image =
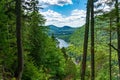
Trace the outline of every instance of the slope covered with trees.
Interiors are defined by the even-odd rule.
[[[71,35],[75,32],[76,29],[77,31],[77,28],[73,28],[69,26],[58,27],[53,25],[49,25],[48,27],[49,31],[48,29],[48,35],[50,36],[55,35],[53,36],[64,40],[68,42],[69,42],[69,39]]]
[[[115,15],[113,15],[116,12],[114,8],[111,12],[105,13],[101,15],[95,17],[95,33],[94,31],[95,39],[95,79],[98,80],[106,80],[110,78],[111,76],[111,79],[116,80],[119,78],[119,74],[118,70],[119,68],[118,63],[119,65],[118,61],[117,46],[118,42],[117,44],[117,35],[115,19],[116,18]],[[83,50],[84,36],[85,27],[83,26],[81,27],[73,33],[70,39],[71,46],[69,47],[68,48],[68,52],[74,53],[74,55],[73,59],[76,59],[76,56],[81,56],[79,57],[80,63],[81,64],[82,64],[81,61],[83,60],[81,60],[83,53],[82,54]],[[91,62],[90,64],[91,59],[90,48],[91,41],[89,37],[88,44],[88,52],[86,64],[87,65],[86,67],[86,71],[87,69],[85,76],[86,76],[85,78],[86,80],[89,79],[91,74],[90,71],[91,67],[90,69]],[[91,36],[91,30],[89,33],[89,36]],[[113,16],[111,16],[112,13]],[[111,19],[112,17],[112,21]],[[80,69],[82,69],[81,67]]]
[[[46,20],[43,15],[38,10],[43,8],[39,5],[39,1],[37,0],[0,0],[0,80],[81,80],[118,80],[120,79],[120,24],[119,20],[120,20],[119,16],[120,14],[119,6],[119,2],[118,0],[114,0],[105,2],[106,5],[110,6],[110,7],[114,5],[110,11],[106,12],[105,12],[101,10],[95,12],[98,13],[96,14],[103,13],[95,17],[95,13],[94,8],[98,8],[102,5],[100,4],[96,5],[93,3],[99,0],[88,0],[87,4],[86,23],[85,25],[77,29],[69,28],[71,27],[56,28],[56,31],[61,31],[60,36],[63,32],[65,35],[59,38],[67,39],[70,43],[70,47],[59,49],[61,48],[57,47],[57,42],[54,35],[50,36],[48,36],[48,29],[45,25]],[[52,34],[52,30],[51,33],[49,34]]]
[[[66,65],[65,59],[62,51],[57,47],[56,46],[56,42],[50,37],[46,34],[47,29],[46,28],[44,24],[45,24],[45,20],[43,16],[38,12],[39,8],[37,7],[38,3],[38,1],[37,0],[23,1],[19,0],[15,1],[11,0],[6,1],[2,0],[0,2],[0,38],[0,79],[7,80],[40,80],[57,79],[61,80],[62,79],[69,75],[67,71],[69,70],[65,70],[70,63],[69,63]],[[20,7],[21,5],[21,9]]]

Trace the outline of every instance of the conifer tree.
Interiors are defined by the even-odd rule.
[[[90,0],[88,0],[87,3],[87,7],[86,20],[85,29],[84,40],[84,44],[83,48],[84,46],[83,51],[83,57],[82,61],[81,74],[81,80],[85,80],[85,77],[86,65],[87,52],[88,46],[88,38],[89,34],[88,36],[89,32],[89,26],[90,12]]]
[[[18,62],[18,66],[16,78],[17,80],[21,80],[22,76],[23,68],[23,59],[22,46],[22,40],[21,36],[22,38],[21,33],[21,0],[16,0],[16,32],[17,44],[17,48]]]

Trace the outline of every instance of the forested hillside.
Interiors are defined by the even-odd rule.
[[[95,41],[99,43],[103,43],[103,42],[107,43],[109,40],[109,29],[110,31],[109,24],[110,26],[109,22],[110,21],[106,19],[109,18],[107,16],[111,13],[108,13],[95,17],[95,23],[96,21],[95,28]],[[84,44],[82,44],[84,40],[84,35],[85,25],[80,27],[71,35],[70,39],[70,43],[74,44],[75,45],[79,45],[80,46]],[[112,39],[114,42],[117,38],[116,31],[115,30],[115,26],[113,25],[112,28]],[[111,24],[115,24],[114,22]]]
[[[69,42],[69,39],[72,34],[77,30],[77,28],[73,28],[69,26],[58,27],[53,25],[48,25],[48,35],[50,36],[54,35],[54,37],[63,39],[64,40],[68,42]]]
[[[38,8],[37,6],[38,2],[36,0],[34,1],[16,2],[21,0],[13,1],[11,0],[7,1],[1,0],[3,1],[0,1],[0,44],[0,79],[7,80],[40,80],[59,79],[59,80],[63,79],[69,75],[68,73],[69,69],[70,68],[66,68],[73,62],[69,62],[65,60],[63,52],[57,47],[56,48],[56,44],[55,40],[47,35],[47,29],[44,24],[45,24],[45,20],[43,16],[38,12]],[[17,7],[19,7],[20,12],[21,10],[21,14],[17,13],[16,12],[18,8],[14,8]],[[22,5],[22,7],[19,6],[21,5],[16,3],[21,3]],[[18,48],[22,47],[21,48],[21,49]]]
[[[109,45],[110,47],[109,42],[109,38],[110,32],[109,21],[105,20],[110,13],[108,14],[109,13],[102,15],[96,17],[95,20],[96,24],[95,25],[95,53],[96,53],[95,56],[95,62],[96,60],[95,66],[96,76],[96,80],[107,80],[109,77]],[[78,59],[78,60],[82,61],[81,57],[82,57],[83,48],[84,40],[84,34],[85,26],[83,26],[81,27],[74,32],[70,38],[70,42],[71,44],[67,49],[68,53],[73,53],[73,56],[72,56],[74,60]],[[114,74],[112,74],[113,80],[115,80],[118,78],[114,75],[118,73],[117,68],[118,70],[117,54],[115,49],[113,47],[112,50],[112,69]],[[112,26],[111,39],[112,44],[116,47],[117,45],[117,39],[115,27],[116,26]],[[89,72],[90,64],[90,48],[89,49],[88,47],[87,63],[87,68],[86,66],[87,70],[86,75],[87,75],[87,79],[89,79],[90,75],[90,70]],[[90,47],[90,39],[89,40],[88,46]],[[113,24],[115,24],[114,21]]]
[[[86,51],[76,52],[76,55],[80,55],[80,61],[83,61],[83,63],[80,63],[85,66],[85,63],[86,65],[86,67],[84,68],[83,67],[80,69],[84,69],[86,68],[86,74],[85,74],[80,77],[84,76],[84,77],[80,79],[86,78],[84,79],[89,79],[90,76],[97,80],[106,80],[108,79],[113,80],[111,79],[115,80],[119,79],[119,71],[116,69],[119,69],[119,61],[117,51],[118,51],[117,46],[119,46],[118,42],[118,32],[117,34],[118,27],[116,30],[116,15],[115,17],[116,10],[114,9],[109,12],[104,13],[101,15],[95,17],[94,20],[94,37],[92,37],[90,36],[93,36],[91,32],[92,32],[91,29],[93,27],[89,27],[89,28],[87,31],[89,32],[84,34],[83,34],[86,29],[85,28],[87,24],[82,27],[81,27],[74,33],[73,34],[70,39],[71,45],[68,49],[68,51],[74,53],[77,49],[77,51],[84,50],[85,50],[86,47],[84,46],[88,45],[88,47],[88,51],[86,55],[85,52]],[[94,45],[95,43],[94,50],[94,61],[95,63],[92,62],[93,58],[93,53],[91,51],[93,44],[91,44],[93,38],[94,38]],[[89,70],[91,64],[91,66],[95,65],[94,66],[94,67],[90,69],[93,70],[94,68],[94,72],[91,71],[91,74]],[[84,41],[86,40],[85,36],[87,37],[86,34],[88,35],[88,44]],[[91,23],[88,25],[91,26],[92,22],[90,21]],[[90,75],[92,74],[95,74],[95,76]],[[117,26],[119,26],[119,23],[117,23]],[[84,61],[84,59],[86,59],[86,63]],[[81,71],[81,75],[83,73],[85,73]],[[84,57],[83,60],[81,58],[82,57]],[[82,52],[84,52],[83,54],[82,56]],[[70,48],[73,47],[74,49]],[[74,57],[75,59],[77,58],[75,57]],[[119,21],[118,18],[117,20]],[[117,77],[116,75],[117,73]],[[88,29],[88,26],[87,27]],[[90,62],[91,60],[91,63]],[[97,73],[94,73],[95,72]]]

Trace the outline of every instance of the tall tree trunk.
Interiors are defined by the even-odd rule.
[[[18,66],[16,79],[19,80],[21,80],[23,69],[23,58],[22,49],[22,45],[21,32],[21,0],[16,0],[16,31],[17,45],[17,51],[18,55],[17,53],[18,57]]]
[[[119,23],[119,13],[118,0],[116,0],[115,9],[116,7],[116,19],[117,31],[117,37],[118,47],[117,45],[118,51],[117,50],[118,55],[118,59],[119,69],[119,75],[120,77],[120,26],[118,25]],[[119,79],[120,79],[120,78],[119,78]]]
[[[94,0],[91,0],[90,4],[91,2],[91,80],[94,80],[95,78],[95,69],[94,71],[95,67],[94,69],[95,65],[94,58]]]
[[[111,69],[111,55],[112,53],[111,46],[109,46],[109,72],[110,74],[109,75],[110,79],[108,80],[112,80]],[[112,34],[111,36],[112,32],[111,34],[112,23],[111,14],[110,17],[110,28],[109,37],[110,35],[109,42],[110,40],[109,44],[112,45],[111,40]]]
[[[85,75],[86,67],[86,63],[87,53],[88,43],[89,29],[89,24],[90,10],[90,0],[88,0],[87,4],[87,8],[86,19],[85,32],[84,38],[84,42],[83,55],[82,61],[81,74],[81,80],[85,80]]]

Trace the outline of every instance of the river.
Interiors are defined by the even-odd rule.
[[[68,43],[62,39],[56,38],[59,42],[59,45],[57,45],[61,48],[65,47],[65,48],[69,46],[69,43]]]

